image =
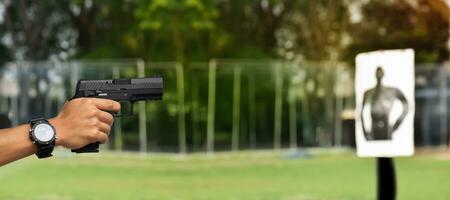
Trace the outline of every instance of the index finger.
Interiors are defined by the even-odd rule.
[[[108,111],[119,112],[120,110],[120,103],[117,102],[112,100],[107,99],[93,98],[92,99],[94,104],[97,108],[101,110]]]

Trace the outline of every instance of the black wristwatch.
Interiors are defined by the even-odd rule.
[[[56,136],[56,132],[54,127],[45,119],[39,118],[40,119],[36,119],[30,120],[30,125],[29,136],[32,142],[37,146],[37,150],[36,154],[39,159],[44,158],[51,157],[55,144]]]

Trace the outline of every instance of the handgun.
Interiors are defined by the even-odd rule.
[[[76,90],[75,95],[70,99],[81,98],[97,98],[108,99],[120,102],[128,102],[130,106],[129,111],[133,112],[133,104],[138,101],[157,100],[162,100],[163,92],[163,77],[156,77],[143,78],[121,79],[95,80],[79,80],[76,86]],[[70,151],[77,153],[94,153],[99,152],[99,142],[95,142],[87,145],[79,149],[73,149]],[[118,117],[125,114],[121,112],[119,116],[118,113],[113,113],[114,117]]]

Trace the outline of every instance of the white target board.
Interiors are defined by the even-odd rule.
[[[393,50],[378,51],[358,54],[356,58],[355,88],[356,98],[355,122],[356,132],[357,154],[361,157],[386,157],[409,156],[414,155],[414,110],[415,106],[414,93],[414,51],[411,49]]]

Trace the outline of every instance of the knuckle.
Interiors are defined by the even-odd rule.
[[[84,103],[89,104],[93,104],[93,100],[89,98],[84,98]]]
[[[90,109],[88,114],[90,115],[88,116],[98,116],[99,112],[98,109],[94,108],[92,108]]]
[[[74,100],[77,101],[75,102],[82,104],[86,104],[88,100],[87,98],[79,98]]]
[[[66,104],[65,103],[63,107],[79,106],[81,101],[78,97],[77,99],[75,99],[68,101]]]
[[[94,118],[93,118],[90,120],[89,121],[88,125],[93,127],[96,128],[98,127],[98,119]]]
[[[100,140],[101,138],[101,131],[100,130],[96,130],[92,136],[92,142],[95,142]]]
[[[97,138],[95,133],[97,132],[91,132],[91,134],[88,134],[86,137],[89,142],[94,142],[96,139]]]
[[[81,106],[88,106],[93,104],[91,99],[89,98],[80,98],[78,103],[76,104],[79,104]]]
[[[99,116],[100,114],[100,110],[96,109],[95,108],[93,112],[94,116]]]

